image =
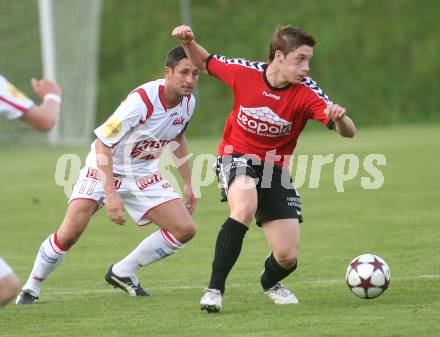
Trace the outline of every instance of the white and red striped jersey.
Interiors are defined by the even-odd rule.
[[[273,160],[275,165],[282,166],[287,164],[283,158],[291,155],[297,143],[297,139],[309,119],[317,120],[331,128],[333,124],[324,113],[324,109],[332,102],[310,77],[306,77],[298,84],[291,84],[283,88],[272,87],[266,77],[266,71],[268,64],[261,62],[253,62],[242,59],[228,59],[222,56],[212,55],[207,59],[207,69],[209,73],[226,83],[234,92],[234,105],[224,128],[223,137],[218,149],[220,155],[231,153],[257,155],[261,160]],[[277,159],[270,159],[266,157],[267,152],[274,151],[281,158]]]
[[[0,75],[0,116],[5,117],[8,119],[16,119],[22,117],[25,112],[31,108],[34,104],[34,102],[20,91],[5,78]]]
[[[193,95],[182,97],[181,101],[174,107],[165,107],[163,95],[165,79],[161,79],[143,84],[132,91],[105,123],[100,126],[94,131],[98,139],[108,146],[112,148],[113,171],[117,174],[137,176],[156,172],[158,168],[158,160],[166,145],[184,131],[194,111],[195,105],[195,99]],[[86,166],[97,168],[95,145],[96,141],[92,143],[91,150],[86,159]]]

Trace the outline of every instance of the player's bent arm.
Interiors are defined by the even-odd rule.
[[[95,145],[96,150],[97,164],[100,178],[103,183],[105,196],[106,196],[106,205],[108,216],[112,221],[120,225],[124,224],[125,220],[123,217],[123,201],[117,193],[114,185],[113,174],[113,168],[112,155],[111,148],[106,145],[99,139],[97,139]]]
[[[44,99],[41,105],[35,105],[32,107],[23,115],[22,120],[27,124],[33,128],[40,131],[47,132],[51,130],[54,126],[59,115],[60,109],[60,102],[50,99]]]
[[[335,126],[335,130],[342,136],[352,138],[356,132],[356,128],[353,121],[346,114],[346,109],[338,104],[331,103],[325,108],[324,113],[330,120],[334,122]]]
[[[182,25],[174,28],[172,32],[172,36],[178,40],[181,44],[185,51],[185,52],[190,59],[193,64],[202,72],[207,73],[206,64],[209,54],[204,48],[195,41],[195,36],[192,30],[189,26]]]
[[[182,46],[193,64],[202,72],[206,74],[207,73],[206,62],[209,56],[209,53],[201,46],[196,42],[194,40],[187,44],[182,44]]]
[[[39,106],[35,105],[32,107],[23,115],[22,120],[35,129],[46,132],[51,130],[55,124],[60,111],[61,99],[61,95],[62,91],[60,87],[56,82],[46,79],[37,80],[33,78],[31,80],[31,84],[34,91],[39,97],[43,99],[42,103]]]
[[[340,135],[344,137],[353,138],[356,132],[356,128],[354,123],[351,119],[351,118],[346,115],[345,114],[342,118],[334,120],[335,125],[335,129]]]

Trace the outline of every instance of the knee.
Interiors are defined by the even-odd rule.
[[[179,229],[174,232],[176,233],[172,233],[175,238],[181,243],[185,243],[191,240],[196,234],[197,230],[194,224],[195,223],[190,222],[182,225],[177,228]]]
[[[57,231],[57,239],[60,244],[63,248],[67,250],[68,249],[75,244],[83,232],[79,230],[73,226],[69,226],[69,228],[64,228],[62,225]]]
[[[273,253],[276,260],[278,264],[282,267],[286,269],[290,269],[291,268],[296,264],[298,253],[298,248],[296,247],[292,247],[292,248],[275,252]]]
[[[245,201],[239,205],[235,206],[231,211],[231,217],[236,220],[248,226],[253,219],[255,215],[257,208],[257,204],[252,202],[247,202]]]
[[[0,302],[0,306],[5,304],[12,300],[16,296],[19,289],[19,281],[17,277],[14,273],[11,273],[3,278],[2,282],[2,288]]]

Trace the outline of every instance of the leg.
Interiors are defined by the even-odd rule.
[[[19,288],[19,282],[17,277],[11,268],[4,260],[0,258],[0,308],[10,302],[16,295]]]
[[[272,253],[276,261],[282,268],[287,269],[291,268],[296,264],[296,260],[298,255],[300,238],[300,226],[297,219],[280,219],[267,222],[262,225],[263,230],[269,244],[272,249]]]
[[[39,296],[42,283],[49,275],[62,261],[69,248],[77,241],[88,224],[91,217],[97,209],[97,205],[94,200],[76,199],[69,204],[65,217],[61,225],[55,233],[51,234],[42,244],[37,255],[32,271],[27,281],[23,287],[21,293],[17,299],[17,304],[33,304]]]
[[[181,199],[175,199],[154,208],[148,212],[145,216],[164,230],[173,235],[173,237],[183,244],[192,239],[196,233],[196,228],[192,218]]]
[[[184,243],[188,242],[196,234],[196,227],[190,215],[181,199],[173,199],[150,210],[145,215],[151,221],[157,224],[162,229],[153,233],[141,242],[130,254],[110,268],[106,276],[106,280],[111,284],[122,289],[132,296],[146,296],[149,294],[145,290],[140,287],[140,283],[135,274],[140,267],[145,266],[169,256],[174,253],[177,249],[182,248]]]
[[[239,175],[232,183],[229,188],[228,195],[228,203],[230,210],[230,216],[223,225],[218,235],[216,243],[212,268],[212,272],[209,286],[205,291],[200,303],[202,308],[210,312],[218,312],[221,307],[222,296],[224,293],[226,280],[229,273],[240,255],[242,245],[245,234],[256,212],[258,200],[256,186],[252,177],[245,175]]]
[[[271,254],[266,258],[264,270],[261,276],[261,284],[267,295],[277,304],[289,304],[298,303],[297,299],[290,291],[283,287],[280,281],[286,277],[296,269],[300,235],[299,223],[297,219],[281,219],[266,222],[261,226],[272,249]]]
[[[257,192],[254,181],[251,177],[243,175],[235,178],[230,187],[228,193],[228,203],[230,210],[230,216],[223,225],[218,235],[215,249],[212,274],[209,288],[214,289],[218,289],[223,294],[225,290],[225,285],[226,279],[230,271],[237,260],[241,251],[242,243],[246,232],[255,214],[257,206]],[[248,186],[253,184],[253,188],[241,188],[242,185]]]

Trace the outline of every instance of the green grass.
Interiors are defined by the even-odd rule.
[[[262,231],[253,224],[245,240],[243,251],[229,278],[222,312],[218,315],[202,313],[197,305],[201,294],[208,281],[216,233],[227,215],[227,206],[218,202],[218,193],[215,183],[203,188],[195,218],[199,231],[193,241],[169,259],[142,269],[139,274],[143,283],[153,294],[148,298],[131,298],[105,284],[103,276],[108,266],[124,256],[141,240],[155,229],[154,225],[141,229],[130,223],[121,228],[107,220],[104,211],[98,213],[77,245],[72,249],[59,269],[45,282],[38,305],[21,307],[10,305],[0,311],[0,336],[155,336],[278,336],[366,336],[439,336],[440,288],[439,228],[440,172],[440,125],[413,125],[404,127],[361,129],[354,140],[341,139],[330,132],[308,132],[301,139],[297,154],[355,153],[362,160],[369,153],[383,153],[388,164],[381,168],[385,177],[384,186],[377,190],[363,190],[359,177],[369,175],[362,168],[358,176],[344,185],[345,193],[338,193],[333,183],[333,164],[323,167],[319,189],[308,188],[308,179],[300,191],[304,206],[305,221],[302,227],[301,255],[297,272],[286,280],[285,284],[293,289],[301,301],[300,306],[273,306],[261,293],[259,278],[263,260],[268,250]],[[13,266],[23,283],[30,271],[39,245],[59,224],[65,212],[66,200],[62,188],[54,184],[54,172],[57,159],[62,153],[78,153],[82,156],[87,150],[28,148],[2,148],[0,152],[1,213],[0,228],[0,254]],[[390,289],[382,296],[373,300],[362,300],[351,294],[344,283],[345,267],[352,258],[364,252],[377,253],[389,263],[392,275]],[[197,153],[214,152],[218,138],[190,140],[191,150]]]

